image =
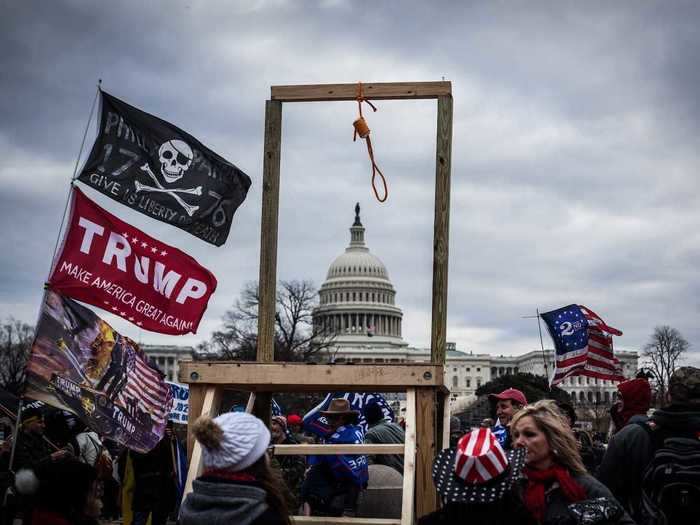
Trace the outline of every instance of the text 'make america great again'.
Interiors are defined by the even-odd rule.
[[[216,288],[217,282],[213,274],[184,252],[151,237],[109,213],[90,200],[75,187],[72,192],[71,219],[61,250],[48,281],[51,288],[67,296],[99,307],[122,317],[147,330],[176,335],[195,333],[210,297]]]

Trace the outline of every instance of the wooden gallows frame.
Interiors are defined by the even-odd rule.
[[[274,362],[274,338],[282,119],[283,103],[338,101],[355,101],[358,95],[358,84],[272,86],[270,100],[266,101],[263,171],[257,362],[181,362],[179,380],[190,384],[190,401],[188,431],[188,456],[190,460],[187,491],[200,471],[202,452],[199,444],[193,440],[192,425],[200,414],[218,415],[223,389],[251,391],[251,408],[264,421],[269,422],[272,392],[329,391],[407,392],[406,445],[289,445],[276,447],[275,454],[364,453],[405,453],[404,487],[401,519],[337,518],[293,517],[294,523],[414,524],[415,518],[437,509],[437,496],[431,477],[432,462],[437,452],[447,444],[449,413],[446,403],[449,392],[445,384],[446,324],[448,273],[451,157],[453,101],[450,81],[405,83],[362,83],[363,95],[370,100],[437,99],[437,126],[433,258],[431,346],[431,362],[427,364],[377,364],[357,366],[334,364],[311,366],[301,363]]]

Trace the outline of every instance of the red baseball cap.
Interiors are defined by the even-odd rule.
[[[290,414],[287,418],[287,423],[290,425],[300,425],[302,424],[302,420],[300,416],[296,414]]]
[[[527,405],[527,400],[523,392],[517,389],[510,388],[505,390],[498,394],[490,394],[489,397],[491,399],[506,400],[511,400],[516,402],[521,405]]]

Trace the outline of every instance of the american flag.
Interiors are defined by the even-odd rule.
[[[616,381],[623,380],[620,363],[613,353],[613,335],[621,336],[622,332],[606,324],[595,312],[584,306],[572,304],[562,308],[541,314],[553,339],[556,351],[555,371],[551,381],[552,387],[568,377],[579,375]]]
[[[156,425],[164,424],[168,416],[172,400],[172,394],[171,390],[162,377],[160,373],[149,366],[146,355],[129,344],[124,344],[127,355],[127,362],[126,369],[127,377],[125,386],[118,396],[119,403],[128,408],[132,406],[138,407],[142,411],[151,415]]]

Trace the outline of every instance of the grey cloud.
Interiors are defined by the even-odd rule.
[[[543,2],[535,4],[405,2],[401,4],[313,3],[259,1],[242,3],[128,2],[106,4],[24,2],[10,6],[0,24],[1,67],[0,88],[0,155],[14,160],[0,167],[0,180],[7,186],[0,203],[3,243],[14,248],[0,255],[0,316],[18,311],[32,321],[32,303],[37,305],[60,214],[97,78],[103,78],[105,90],[184,128],[251,175],[255,184],[236,217],[229,242],[218,250],[99,198],[101,204],[143,229],[192,254],[219,277],[219,285],[199,335],[176,340],[191,344],[210,333],[245,281],[257,279],[258,269],[264,104],[272,84],[450,79],[455,95],[448,338],[452,333],[461,348],[512,354],[539,346],[535,323],[520,316],[574,302],[588,305],[625,332],[620,348],[640,348],[656,324],[672,324],[700,349],[698,252],[700,227],[697,140],[697,20],[700,9],[694,2],[632,4]],[[351,143],[354,103],[284,105],[278,268],[280,278],[309,278],[321,284],[330,261],[346,247],[354,202],[361,201],[369,246],[387,265],[405,312],[404,332],[411,343],[428,344],[431,297],[435,127],[434,102],[379,102],[379,112],[367,114],[377,157],[390,185],[390,199],[384,206],[373,201],[369,184],[370,170],[363,143]],[[174,342],[171,338],[143,332],[144,341]],[[107,317],[119,329],[132,330],[127,323]]]

